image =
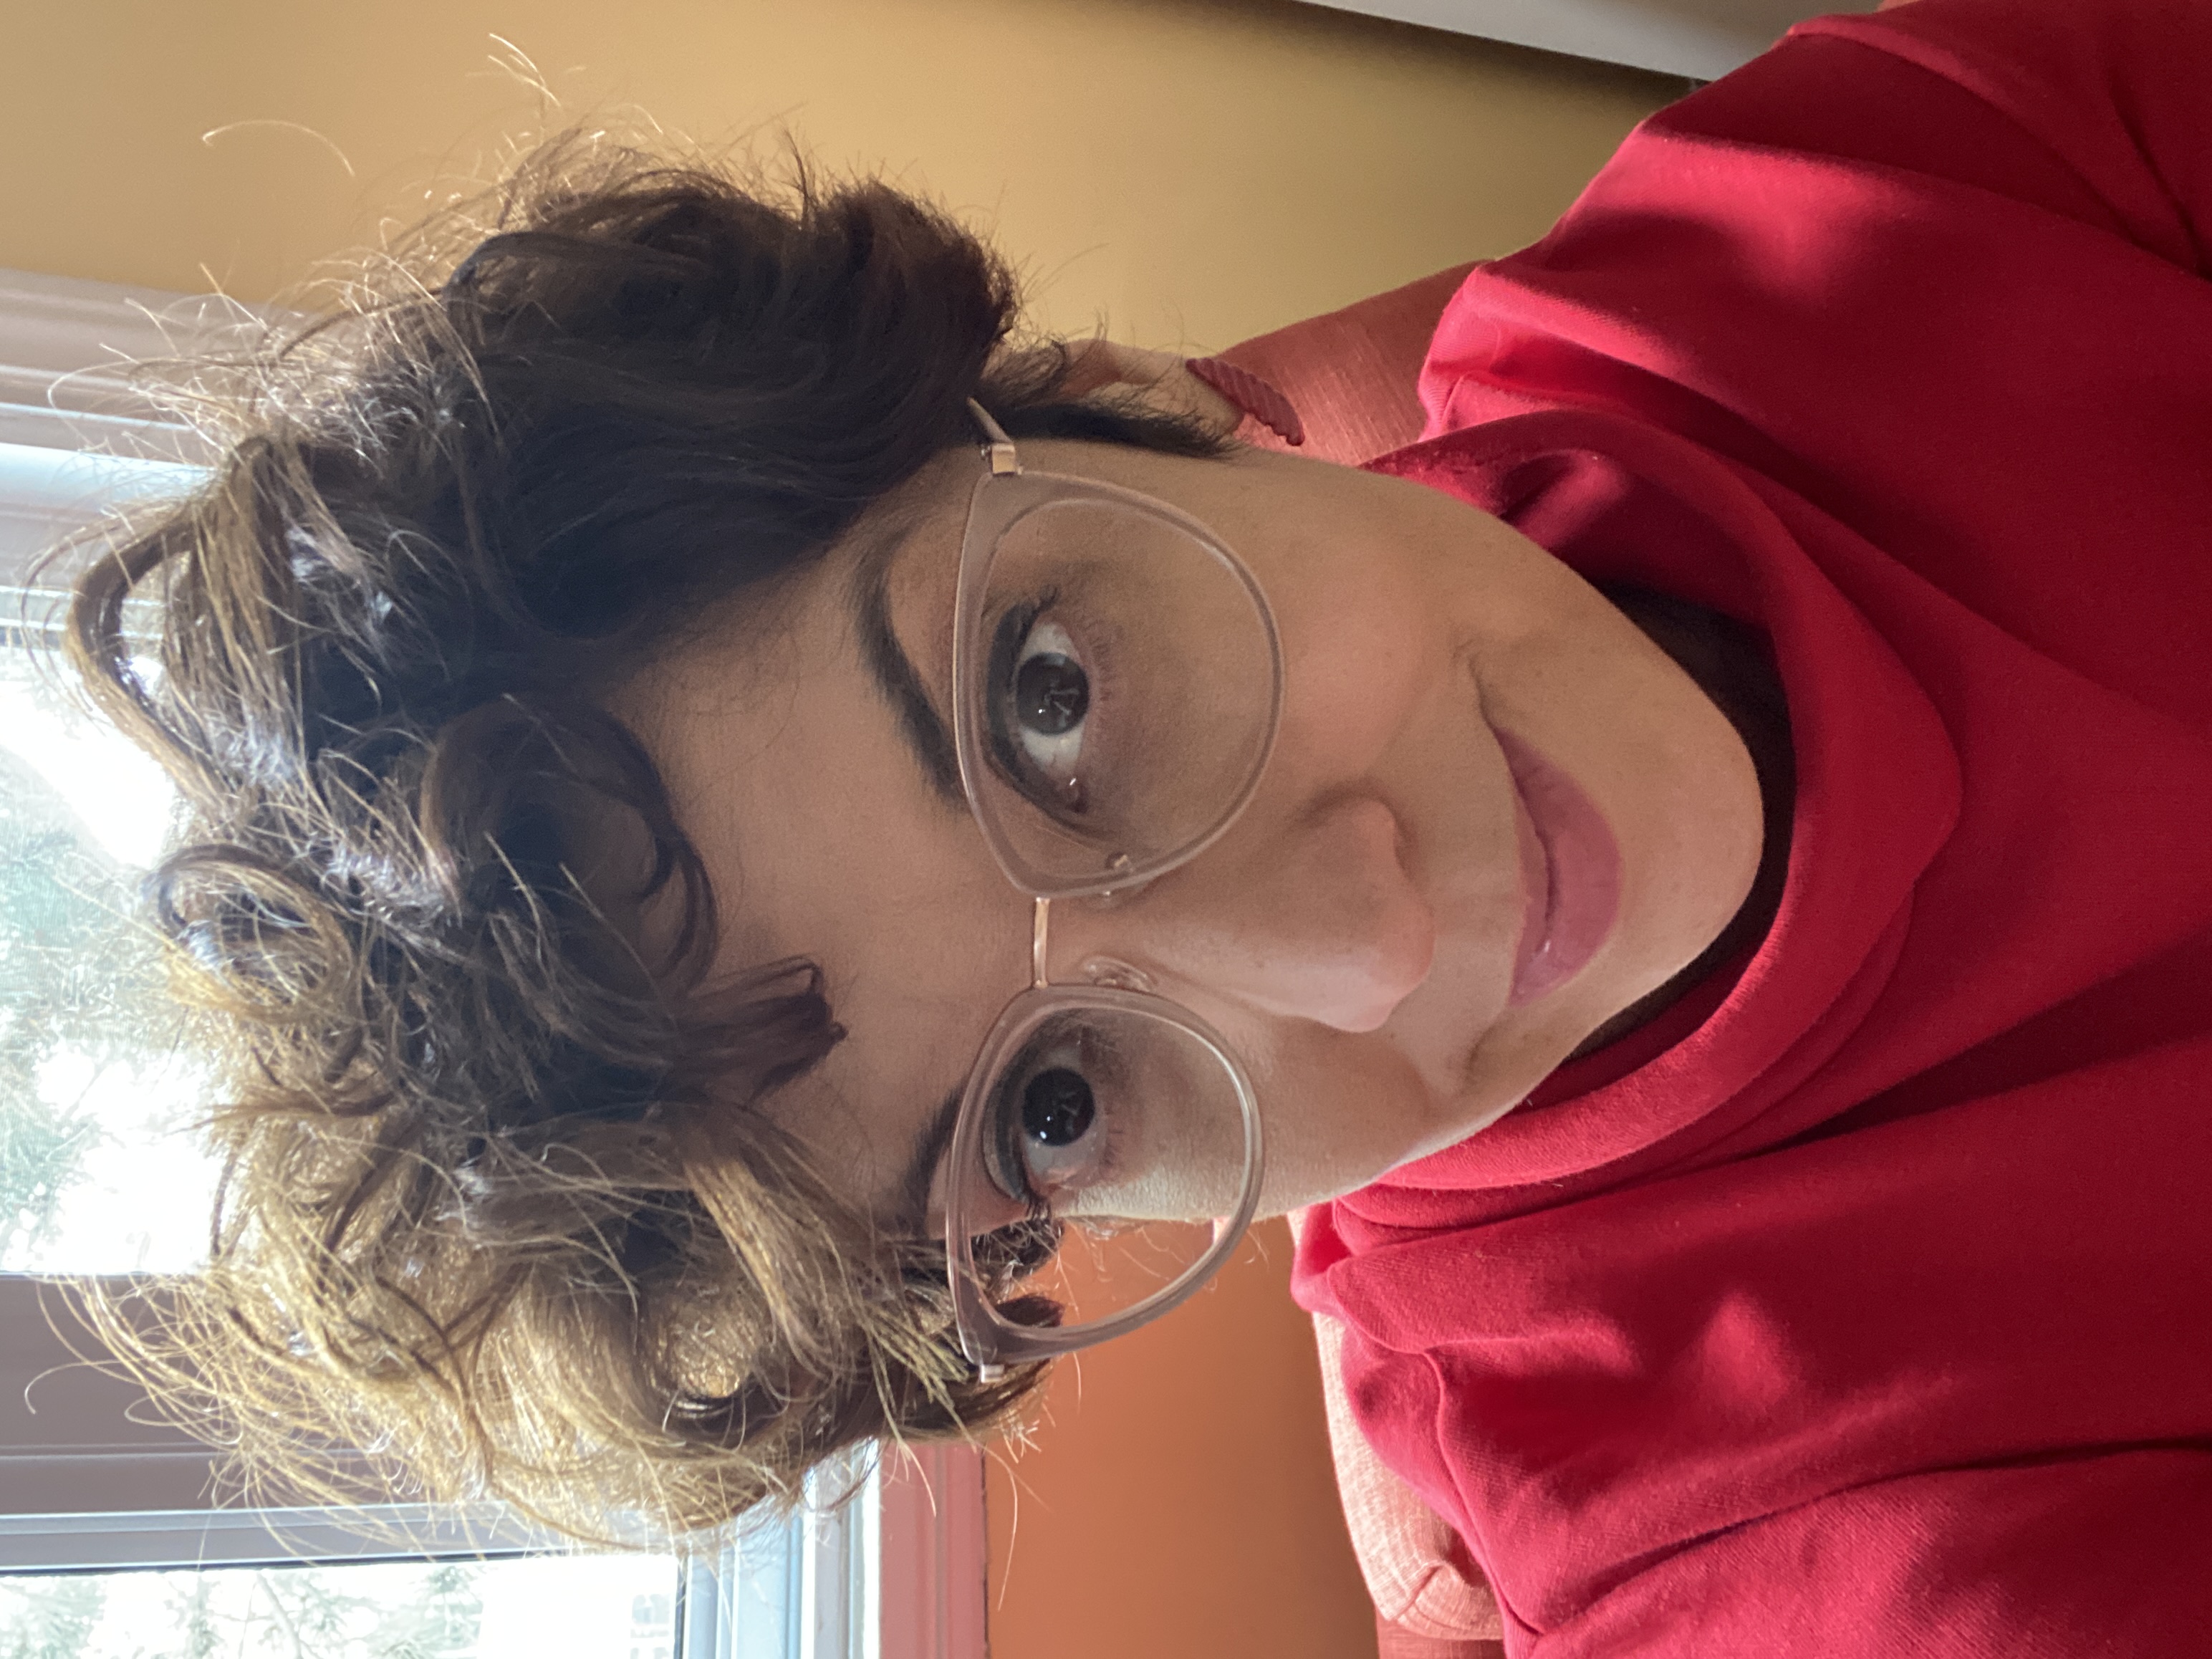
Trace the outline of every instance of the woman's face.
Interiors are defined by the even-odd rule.
[[[1111,446],[1035,441],[1019,446],[1024,466],[1137,489],[1204,521],[1255,574],[1280,630],[1285,683],[1279,738],[1254,798],[1218,842],[1131,896],[1054,904],[1052,977],[1075,983],[1105,965],[1197,1012],[1233,1046],[1257,1085],[1268,1139],[1263,1213],[1345,1192],[1494,1121],[1608,1018],[1668,981],[1721,932],[1748,891],[1762,846],[1759,796],[1752,763],[1729,723],[1679,667],[1577,575],[1504,523],[1419,485],[1261,451],[1198,460]],[[954,588],[967,501],[981,463],[968,450],[942,458],[817,565],[640,677],[617,702],[653,751],[718,893],[726,970],[799,956],[819,963],[846,1037],[812,1073],[775,1094],[764,1109],[814,1152],[823,1175],[887,1228],[937,1227],[948,1109],[1000,1009],[1029,984],[1032,901],[1010,884],[919,732],[949,724]],[[1235,1194],[1238,1149],[1211,1144],[1151,1188],[1194,1217],[1223,1212]]]

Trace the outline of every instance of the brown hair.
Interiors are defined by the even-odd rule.
[[[247,364],[222,458],[195,497],[125,538],[79,584],[70,651],[112,718],[161,759],[184,791],[186,820],[149,889],[155,921],[220,1059],[225,1092],[210,1121],[226,1168],[204,1271],[93,1304],[104,1337],[173,1410],[294,1492],[328,1492],[348,1453],[369,1453],[399,1492],[434,1498],[499,1496],[568,1531],[602,1535],[616,1510],[689,1531],[794,1493],[807,1468],[864,1439],[966,1433],[1008,1419],[1035,1390],[1036,1368],[980,1382],[951,1336],[940,1247],[878,1237],[839,1203],[756,1103],[840,1040],[817,970],[801,960],[718,976],[716,901],[645,749],[601,704],[607,690],[746,589],[804,567],[935,454],[969,441],[964,400],[980,396],[1015,435],[1088,437],[1205,455],[1222,445],[1178,421],[1068,394],[1066,350],[1001,350],[1017,309],[1006,268],[942,215],[877,182],[760,187],[574,139],[538,152],[471,217],[446,219],[328,316]],[[616,890],[683,918],[653,960],[592,896]],[[161,604],[153,670],[124,632],[126,599]],[[585,867],[610,823],[645,850],[635,870]]]

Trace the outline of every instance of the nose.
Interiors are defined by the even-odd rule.
[[[1436,949],[1435,917],[1405,868],[1398,819],[1380,799],[1354,796],[1327,802],[1263,841],[1247,842],[1235,835],[1158,883],[1125,908],[1091,912],[1068,943],[1088,957],[1109,956],[1174,979],[1209,997],[1226,997],[1262,1013],[1311,1020],[1348,1033],[1375,1030],[1427,975]]]

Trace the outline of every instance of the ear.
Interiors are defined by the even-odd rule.
[[[1193,417],[1207,429],[1225,434],[1236,430],[1245,411],[1188,369],[1186,359],[1179,355],[1123,345],[1101,339],[1069,344],[1070,374],[1065,386],[1071,394],[1080,396],[1110,388],[1129,388],[1143,403],[1167,412]]]

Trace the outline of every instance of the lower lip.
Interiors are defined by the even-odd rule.
[[[1613,929],[1619,910],[1622,866],[1618,844],[1601,813],[1569,775],[1522,740],[1501,730],[1497,734],[1519,799],[1518,827],[1526,910],[1509,1004],[1515,1006],[1539,999],[1574,976],[1601,947]]]

